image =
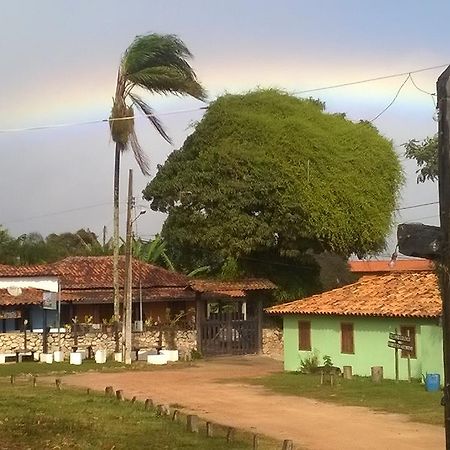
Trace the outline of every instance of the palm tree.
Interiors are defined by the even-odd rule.
[[[119,249],[119,195],[120,161],[122,152],[130,148],[133,152],[136,160],[143,174],[148,176],[150,172],[149,161],[138,141],[134,127],[134,109],[141,110],[165,141],[172,143],[170,138],[151,107],[138,95],[134,92],[134,88],[141,88],[150,93],[184,95],[190,95],[202,101],[205,97],[205,92],[188,62],[192,55],[184,43],[175,35],[152,34],[137,36],[125,52],[122,58],[118,71],[116,88],[110,120],[111,135],[115,144],[114,191],[114,236],[113,240],[114,256],[114,313],[117,318],[119,314],[119,286],[118,271]]]

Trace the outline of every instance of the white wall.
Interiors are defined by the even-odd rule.
[[[16,287],[27,288],[35,288],[44,290],[52,292],[58,292],[58,278],[54,276],[50,276],[46,277],[4,277],[0,278],[0,288]]]

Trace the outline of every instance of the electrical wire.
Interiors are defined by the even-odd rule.
[[[410,74],[409,73],[397,91],[394,97],[388,105],[379,113],[372,119],[370,121],[371,123],[378,119],[380,117],[394,104],[403,88],[410,78]]]
[[[332,85],[300,91],[294,91],[293,94],[299,94],[297,95],[325,90],[333,89],[355,85],[360,84],[377,81],[409,75],[422,72],[427,71],[438,69],[449,66],[450,63],[445,64],[423,68],[407,72],[398,73],[389,75],[376,77],[357,81],[338,84]]]
[[[397,211],[406,210],[415,208],[427,206],[439,204],[439,201],[434,201],[436,202],[431,202],[418,204],[412,205],[407,206],[394,209]]]
[[[398,77],[406,75],[410,77],[413,74],[447,67],[450,63],[437,65],[406,72],[399,73],[376,77],[344,83],[332,85],[300,91],[292,91],[292,95],[298,95],[350,86],[377,81]],[[57,124],[39,125],[39,126],[5,129],[0,129],[0,134],[53,129],[102,123],[108,123],[111,121],[128,120],[132,118],[147,117],[152,116],[153,114],[149,115],[141,114],[139,116],[118,118],[113,119],[105,118],[87,121],[73,122]],[[171,111],[155,114],[158,116],[166,116],[206,110],[208,108],[209,102],[206,105],[198,108]],[[426,94],[433,95],[421,89],[416,85],[414,86]],[[375,117],[372,121],[377,119]]]
[[[147,117],[152,117],[157,114],[143,114],[143,113],[136,116],[129,116],[117,118],[99,119],[92,120],[88,121],[72,122],[57,124],[41,125],[30,127],[18,128],[4,129],[0,129],[0,134],[13,133],[28,131],[34,131],[52,129],[63,128],[86,125],[102,123],[108,123],[114,121],[119,121],[142,118]],[[192,112],[205,110],[209,107],[207,106],[197,108],[180,110],[158,113],[157,116],[166,116],[178,114],[183,114],[188,112]]]
[[[91,209],[97,208],[103,206],[108,206],[112,205],[112,202],[106,202],[104,203],[100,203],[86,206],[53,212],[45,214],[38,215],[25,218],[8,221],[1,224],[6,225],[10,224],[24,222],[36,219],[51,217],[59,215],[86,210]]]

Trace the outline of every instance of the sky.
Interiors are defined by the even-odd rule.
[[[296,92],[416,70],[450,63],[450,55],[444,42],[448,42],[450,3],[445,1],[381,0],[375,2],[320,0],[314,2],[247,0],[192,0],[188,2],[163,0],[95,0],[61,1],[51,0],[3,2],[0,17],[0,223],[15,236],[34,231],[43,233],[74,231],[85,226],[100,235],[104,226],[112,233],[112,193],[114,150],[107,122],[68,126],[60,125],[105,119],[109,116],[120,57],[136,35],[152,32],[177,34],[194,54],[193,67],[212,99],[226,92],[244,92],[257,87],[277,87]],[[422,139],[436,132],[433,97],[416,89],[409,80],[391,107],[374,122],[382,134],[393,140],[405,170],[406,180],[399,203],[400,208],[438,201],[436,183],[415,184],[415,163],[404,159],[402,144],[411,138]],[[173,150],[180,147],[202,115],[201,102],[187,98],[146,96],[163,121],[174,142],[173,147],[162,140],[143,117],[136,121],[137,131],[143,147],[152,160],[152,175]],[[404,75],[383,80],[302,94],[322,99],[330,112],[345,112],[351,120],[372,119],[390,103],[405,79]],[[136,223],[138,235],[148,238],[160,231],[165,215],[149,211],[140,193],[151,178],[142,176],[131,155],[125,155],[122,164],[121,196],[122,222],[125,215],[126,177],[129,167],[134,169],[137,206],[148,210]],[[432,205],[399,210],[395,222],[417,221],[438,225],[438,206]],[[436,80],[444,67],[413,74],[413,81],[423,90],[434,94]],[[25,130],[39,125],[54,125],[58,127],[41,130]],[[395,245],[391,236],[387,250]]]

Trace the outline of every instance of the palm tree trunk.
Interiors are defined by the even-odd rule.
[[[120,309],[120,296],[119,273],[119,244],[120,246],[119,237],[119,198],[120,176],[120,149],[119,144],[116,143],[115,154],[114,179],[114,215],[113,219],[114,223],[113,228],[113,276],[114,298],[114,311],[115,321],[119,321]]]

